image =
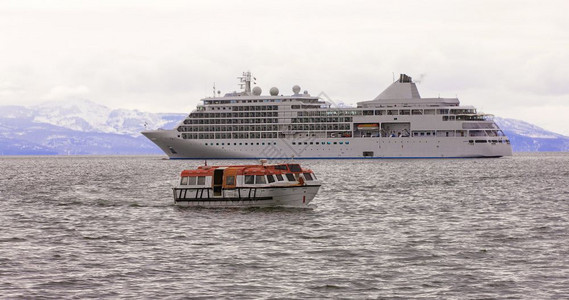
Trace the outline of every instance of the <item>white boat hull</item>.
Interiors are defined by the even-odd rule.
[[[174,188],[173,192],[174,196],[175,204],[182,207],[278,207],[306,207],[313,200],[321,185],[306,185],[302,186],[274,187],[248,187],[222,190],[221,195],[214,195],[212,188]]]

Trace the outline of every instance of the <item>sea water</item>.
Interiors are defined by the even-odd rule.
[[[313,169],[323,185],[309,209],[221,209],[179,208],[173,205],[172,189],[182,169],[199,166],[203,161],[164,160],[162,156],[54,157],[0,157],[0,297],[11,299],[26,298],[144,298],[279,299],[302,298],[443,299],[524,299],[569,298],[569,153],[537,153],[494,159],[330,160],[298,160],[303,166]],[[208,161],[208,165],[257,163],[252,161]]]

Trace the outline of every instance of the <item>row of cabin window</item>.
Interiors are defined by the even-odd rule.
[[[329,145],[333,144],[335,145],[339,143],[340,144],[350,144],[350,142],[348,141],[344,142],[342,141],[340,142],[304,142],[304,146],[305,145],[309,145],[308,144],[312,145],[314,144],[318,145],[320,144],[325,145],[325,144]],[[292,145],[302,145],[303,143],[303,142],[292,142]]]
[[[245,175],[245,184],[261,184],[272,183],[276,181],[284,181],[283,175],[279,174],[273,175],[266,175],[266,179],[264,175]],[[181,185],[205,185],[205,176],[185,176],[181,178]],[[226,185],[235,185],[235,176],[226,176]],[[296,181],[296,179],[292,173],[285,174],[288,181]],[[312,173],[303,173],[306,180],[309,181],[313,180]]]
[[[317,116],[340,115],[390,115],[397,114],[406,115],[413,114],[411,115],[448,114],[475,114],[477,110],[473,109],[403,109],[392,109],[390,110],[322,110],[303,112],[299,112],[299,116]],[[255,111],[266,110],[278,110],[278,106],[243,106],[221,107],[208,107],[207,110]],[[234,103],[245,103],[245,101],[229,100],[231,101],[219,101],[204,101],[205,105],[213,104]],[[272,99],[268,100],[248,100],[247,103],[256,102],[281,102],[281,99]],[[207,117],[206,114],[191,113],[190,117]],[[320,108],[320,105],[302,105],[306,108]],[[301,109],[301,105],[292,105],[291,109]],[[198,106],[197,111],[204,111],[206,107],[202,106]],[[284,99],[283,102],[289,101],[288,99]]]
[[[277,118],[263,118],[259,118],[239,116],[242,120],[237,117],[229,119],[197,119],[189,118],[184,120],[184,124],[247,124],[252,123],[250,124],[257,123],[279,123]]]
[[[205,176],[193,176],[187,177],[187,176],[181,178],[181,185],[205,185]],[[226,185],[235,185],[235,176],[226,176]]]
[[[225,143],[221,142],[223,143],[215,143],[216,146],[223,145],[221,146],[225,146]],[[267,145],[276,145],[276,142],[267,142]],[[215,144],[213,143],[205,143],[206,147],[208,145],[212,146]],[[249,145],[254,145],[254,143],[244,143],[246,145],[251,144]],[[227,145],[229,146],[232,144],[228,142]],[[265,142],[262,142],[261,145],[265,145]],[[257,142],[256,145],[260,145],[261,144]],[[233,145],[237,145],[237,143],[233,143]],[[239,143],[239,145],[242,145],[243,143]]]
[[[239,111],[257,111],[278,110],[278,106],[274,105],[264,105],[262,106],[243,106],[221,107],[208,107],[208,110],[218,110]],[[205,113],[191,113],[190,116],[192,117],[196,117],[200,118],[207,117],[211,116],[211,114]],[[206,101],[205,104],[220,104],[209,101]],[[228,112],[228,116],[232,116]]]
[[[205,185],[205,176],[193,176],[187,177],[189,176],[185,176],[181,178],[181,180],[180,184],[183,185]]]
[[[232,118],[239,117],[270,117],[274,116],[274,117],[278,116],[278,112],[235,112],[231,113],[229,112],[227,113],[193,113],[188,116],[191,118],[229,118],[234,117]]]
[[[282,174],[276,174],[274,175],[266,175],[266,179],[265,180],[265,175],[245,175],[245,184],[261,184],[272,183],[276,181],[284,181],[284,178]],[[283,175],[285,175],[288,181],[292,182],[296,181],[295,175],[291,173],[287,173]],[[310,181],[314,180],[311,173],[303,173],[306,180]]]
[[[291,119],[291,123],[329,123],[348,122],[352,122],[354,118],[350,117],[313,117],[311,118],[293,118]]]
[[[265,132],[261,133],[257,132],[258,133],[252,132],[245,132],[243,133],[200,133],[182,133],[182,138],[185,139],[245,139],[252,139],[271,138],[284,137],[284,134],[277,134],[277,132]]]
[[[465,116],[459,115],[457,116],[442,116],[442,120],[445,121],[452,121],[456,120],[459,121],[463,120],[470,121],[484,121],[488,119],[488,117],[483,115],[477,115]]]
[[[337,110],[329,111],[331,110],[321,111],[311,111],[299,112],[297,116],[315,116],[346,115],[420,115],[451,114],[476,114],[476,109],[397,109],[377,110],[366,109],[362,110]]]
[[[240,125],[242,126],[180,126],[176,129],[180,132],[215,132],[224,131],[228,132],[235,131],[279,131],[278,125],[250,125],[252,126],[244,125],[246,126]]]
[[[279,174],[273,175],[266,175],[266,180],[264,175],[245,175],[245,184],[261,184],[272,183],[276,181],[284,181],[283,175]],[[184,176],[181,180],[180,185],[205,185],[205,176]],[[225,185],[235,185],[235,176],[225,176]],[[296,181],[296,179],[292,173],[285,174],[288,181]],[[304,177],[307,180],[314,180],[311,173],[304,173]]]

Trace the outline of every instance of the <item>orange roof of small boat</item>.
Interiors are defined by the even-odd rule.
[[[231,173],[238,175],[257,175],[278,174],[312,172],[310,169],[301,168],[298,164],[279,164],[277,165],[245,165],[223,166],[200,166],[196,169],[192,170],[184,170],[181,172],[181,176],[213,176],[214,170],[216,169],[223,168],[226,170],[230,170]]]

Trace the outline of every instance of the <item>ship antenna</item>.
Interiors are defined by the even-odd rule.
[[[244,91],[243,91],[246,95],[250,95],[251,93],[251,72],[249,71],[245,72],[243,72],[242,76],[239,76],[238,79],[240,79],[240,83],[239,84],[240,88],[244,89]]]
[[[216,90],[215,81],[213,84],[213,95],[214,99],[216,97],[215,93],[216,95]]]

